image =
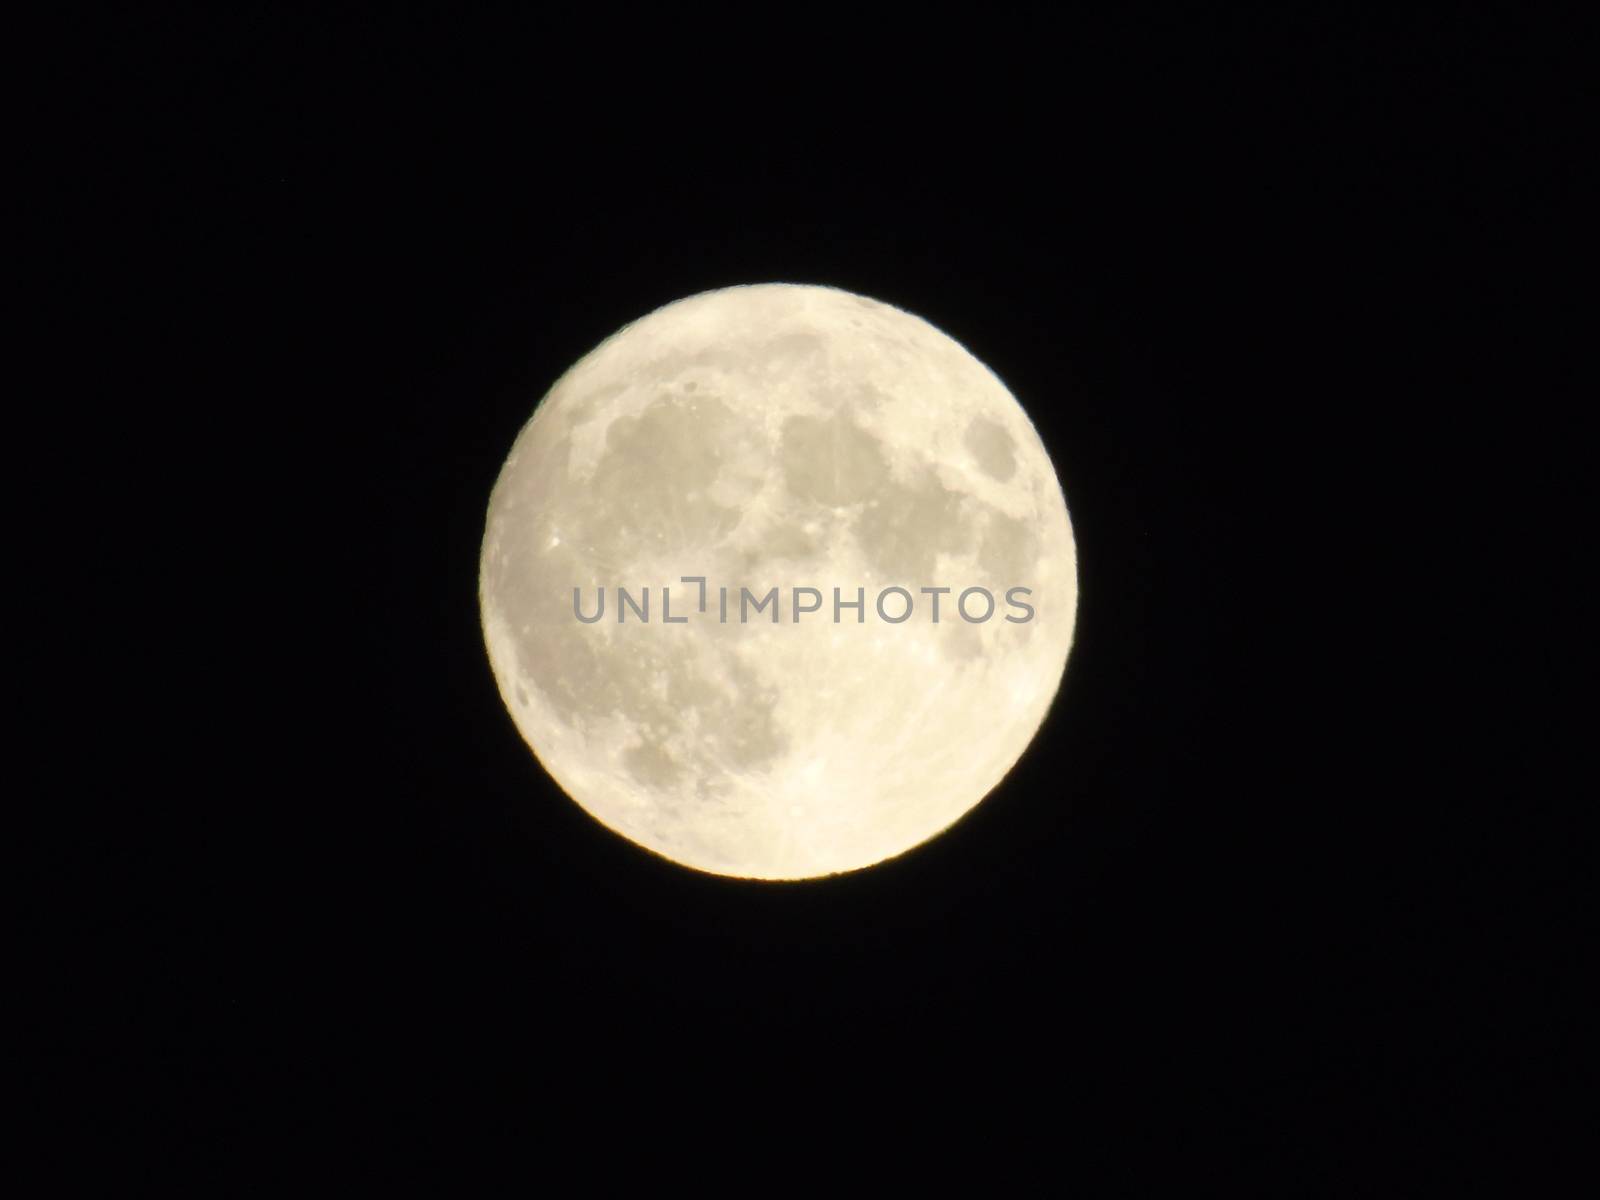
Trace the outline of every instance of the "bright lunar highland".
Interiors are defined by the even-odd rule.
[[[578,362],[547,394],[517,438],[490,497],[480,568],[481,616],[490,662],[509,713],[542,764],[572,799],[608,828],[676,863],[722,875],[782,881],[852,871],[903,853],[955,823],[1003,779],[1036,734],[1063,678],[1078,602],[1075,546],[1061,487],[1038,433],[1006,387],[964,347],[919,317],[870,299],[825,287],[773,284],[729,288],[685,298],[628,325]],[[776,587],[776,607],[741,610],[741,588],[762,599]]]

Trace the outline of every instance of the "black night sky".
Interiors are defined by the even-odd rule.
[[[111,530],[105,569],[158,610],[126,667],[148,682],[121,758],[148,798],[99,827],[87,858],[112,900],[86,900],[105,1002],[96,1018],[91,1146],[265,1176],[297,1149],[400,1175],[504,1137],[535,1163],[580,1150],[593,1171],[693,1181],[732,1144],[762,1146],[764,1180],[848,1145],[933,1163],[962,1149],[1009,1162],[1023,1146],[1058,1165],[1214,1180],[1239,1167],[1293,1194],[1393,1153],[1406,1181],[1430,1179],[1427,1141],[1490,1152],[1506,1095],[1550,1096],[1529,1064],[1562,1062],[1568,1025],[1514,1015],[1561,992],[1560,967],[1522,933],[1571,888],[1577,860],[1535,825],[1537,738],[1483,699],[1521,652],[1493,634],[1501,602],[1485,562],[1546,563],[1489,493],[1517,492],[1518,394],[1528,394],[1530,268],[1557,263],[1575,145],[1554,121],[1579,85],[1559,23],[1367,13],[1330,4],[1166,16],[911,19],[878,27],[752,12],[739,27],[690,16],[345,18],[259,6],[225,19],[122,13],[82,25],[71,111],[69,214],[97,238],[73,300],[118,352],[75,369],[116,378],[107,442],[154,441],[123,491],[159,532],[137,548]],[[994,794],[948,835],[865,874],[783,887],[734,882],[678,869],[604,831],[548,781],[503,711],[478,632],[477,557],[489,490],[514,435],[561,372],[624,323],[691,292],[760,280],[832,284],[917,312],[974,350],[1026,406],[1062,477],[1079,545],[1081,608],[1065,684],[1032,750]],[[1511,889],[1508,861],[1538,854],[1540,889]]]

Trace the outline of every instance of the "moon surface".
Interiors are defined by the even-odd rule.
[[[491,495],[479,569],[482,625],[494,676],[517,729],[564,792],[609,829],[679,864],[720,875],[784,881],[852,871],[898,855],[948,828],[1000,783],[1036,734],[1063,678],[1078,603],[1075,546],[1062,489],[1038,433],[1004,384],[960,344],[917,316],[865,297],[814,285],[766,284],[714,290],[670,304],[621,329],[571,368],[542,400],[514,443]]]

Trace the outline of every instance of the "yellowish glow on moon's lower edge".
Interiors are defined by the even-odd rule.
[[[516,440],[490,498],[479,576],[483,629],[495,678],[518,729],[562,789],[605,826],[673,862],[714,874],[766,880],[803,879],[856,870],[894,857],[947,829],[996,786],[1032,741],[1058,688],[1071,644],[1078,599],[1075,548],[1061,486],[1035,429],[1003,384],[961,345],[919,318],[879,302],[825,287],[774,284],[716,290],[671,304],[628,326],[583,358],[550,390]],[[760,598],[776,587],[780,614],[740,620],[741,588]],[[958,610],[958,594],[971,587],[995,597],[994,614],[981,622],[982,596]],[[719,588],[735,598],[729,619],[721,620]],[[833,609],[833,588],[864,609]],[[610,607],[592,623],[595,604],[603,589]]]

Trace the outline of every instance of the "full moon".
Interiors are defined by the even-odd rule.
[[[717,875],[788,881],[847,872],[895,857],[949,828],[999,784],[1036,735],[1063,677],[1077,614],[1077,557],[1063,492],[1045,448],[1017,399],[970,351],[923,319],[869,298],[821,286],[768,284],[719,289],[672,303],[623,328],[574,365],[543,398],[511,448],[489,500],[479,579],[482,626],[493,673],[516,728],[563,791],[606,827],[673,862]]]

